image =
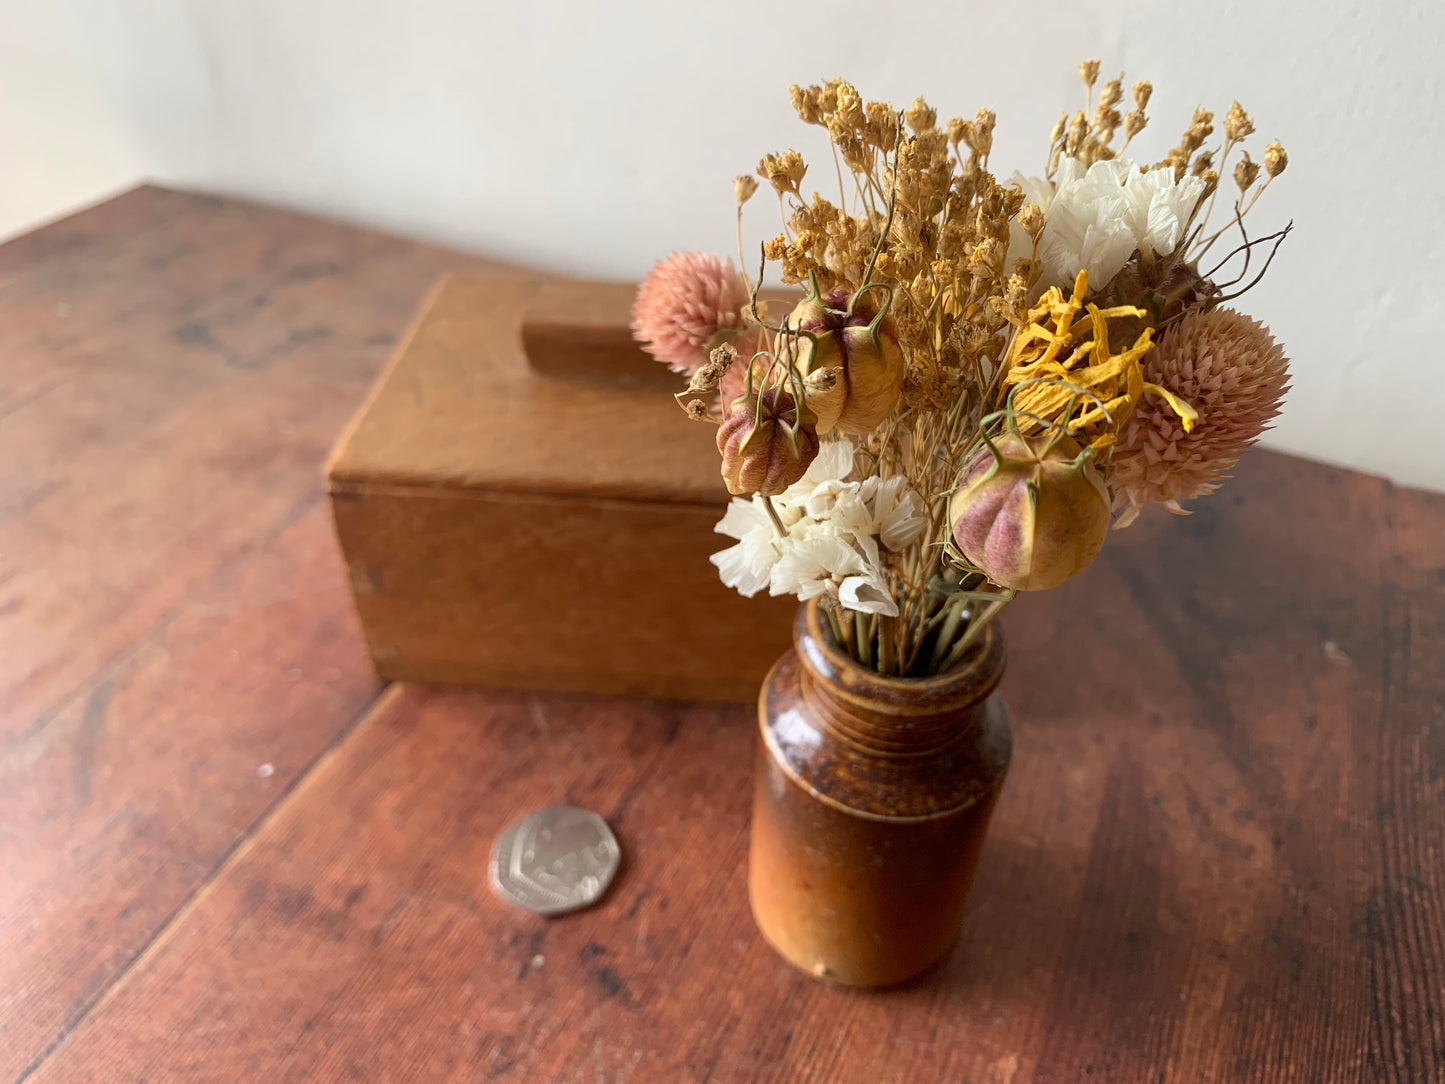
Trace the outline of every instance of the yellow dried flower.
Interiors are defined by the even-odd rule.
[[[1101,113],[1110,108],[1122,99],[1122,74],[1117,78],[1110,81],[1102,88],[1098,107]]]
[[[1113,135],[1123,121],[1117,110],[1109,109],[1102,109],[1097,111],[1094,126],[1094,132],[1102,145],[1096,149],[1102,156],[1108,157],[1101,153],[1107,150],[1106,144],[1112,139]]]
[[[874,162],[874,153],[862,139],[852,136],[835,136],[834,141],[845,165],[856,172],[867,174],[872,169]]]
[[[1081,61],[1078,68],[1080,76],[1087,87],[1092,88],[1097,80],[1101,62],[1097,59]]]
[[[923,98],[917,97],[905,113],[905,121],[916,135],[934,129],[937,125],[937,112],[927,105]]]
[[[1133,97],[1137,107],[1141,111],[1146,109],[1152,94],[1153,88],[1151,83],[1146,80],[1139,80],[1132,85]]]
[[[975,246],[969,255],[970,272],[976,277],[996,277],[1001,273],[1007,250],[1005,245],[995,238],[988,238]]]
[[[1191,158],[1213,131],[1213,113],[1198,106],[1194,112],[1189,128],[1182,134],[1180,142],[1159,165],[1163,166],[1168,165],[1175,171],[1176,178],[1182,177],[1187,170]]]
[[[758,174],[766,179],[780,195],[791,193],[801,198],[800,186],[806,172],[807,167],[800,153],[791,149],[778,155],[770,154],[764,155],[758,166]]]
[[[867,122],[865,132],[865,140],[888,154],[895,148],[897,139],[897,118],[891,106],[886,103],[876,102],[868,102],[866,108]]]
[[[1064,136],[1069,119],[1067,113],[1063,113],[1053,127],[1050,134],[1050,146],[1057,144]]]
[[[1101,453],[1116,441],[1119,430],[1147,391],[1163,397],[1188,431],[1192,430],[1197,412],[1167,390],[1144,381],[1140,360],[1151,351],[1153,328],[1146,327],[1129,347],[1115,354],[1109,343],[1108,320],[1123,317],[1143,318],[1144,311],[1132,306],[1116,306],[1105,309],[1084,301],[1087,291],[1087,271],[1079,271],[1071,298],[1065,299],[1057,287],[1050,288],[1028,312],[1028,323],[1018,330],[1007,352],[1003,393],[1022,384],[1012,398],[1021,432],[1030,433],[1062,418],[1073,400],[1076,411],[1069,424],[1069,432],[1081,434]],[[1087,311],[1087,319],[1074,324],[1081,311]]]
[[[1033,241],[1037,241],[1043,229],[1045,221],[1044,213],[1037,203],[1027,203],[1020,211],[1017,219],[1020,225]]]
[[[837,105],[837,91],[842,81],[836,77],[826,81],[819,87],[810,87],[809,90],[813,93],[817,110],[821,115],[826,116],[836,111]]]
[[[1078,111],[1069,123],[1065,139],[1065,151],[1071,156],[1077,156],[1083,147],[1088,133],[1088,124],[1083,111]]]
[[[1243,139],[1256,130],[1254,124],[1238,101],[1233,100],[1227,112],[1225,119],[1225,131],[1227,140],[1235,142]]]
[[[996,125],[996,114],[992,111],[982,107],[977,113],[972,128],[972,139],[968,145],[981,157],[987,157],[992,147],[992,135]]]
[[[738,206],[744,205],[755,193],[758,187],[758,182],[752,175],[742,174],[735,177],[734,186],[736,202]]]
[[[1284,171],[1288,163],[1288,158],[1284,148],[1279,141],[1274,141],[1266,147],[1264,158],[1265,169],[1269,177],[1276,177]]]
[[[1145,129],[1147,125],[1147,118],[1141,109],[1128,112],[1124,118],[1125,138],[1132,139]]]
[[[1214,130],[1213,123],[1214,113],[1201,107],[1196,107],[1187,136],[1196,150]]]
[[[815,86],[805,89],[795,84],[788,87],[791,104],[800,119],[809,124],[817,124],[821,122],[822,114],[818,104],[818,97],[821,89]]]
[[[841,126],[845,130],[861,132],[867,124],[863,101],[855,88],[845,81],[838,81],[836,88],[836,103],[832,113],[832,121]]]
[[[1236,166],[1233,174],[1235,181],[1243,194],[1254,184],[1260,169],[1259,165],[1251,160],[1247,152],[1244,152],[1242,159]]]

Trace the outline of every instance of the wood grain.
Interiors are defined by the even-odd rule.
[[[1439,658],[1445,647],[1445,499],[1397,490],[1378,480],[1258,452],[1220,496],[1184,521],[1150,516],[1119,538],[1096,567],[1058,592],[1028,598],[1010,613],[1011,671],[1004,684],[1016,717],[1016,752],[957,951],[947,963],[904,989],[872,995],[825,987],[787,968],[753,931],[743,884],[753,724],[745,709],[468,691],[396,690],[309,774],[34,1076],[34,1081],[700,1081],[1237,1082],[1433,1081],[1443,1074],[1440,832],[1444,819]],[[514,815],[562,799],[596,808],[611,820],[627,855],[619,880],[599,908],[551,922],[506,907],[485,885],[490,841]]]
[[[147,187],[0,247],[0,869],[0,1082],[25,1075],[76,1023],[271,804],[376,695],[322,502],[320,464],[334,435],[362,398],[413,308],[442,269],[472,262],[438,250],[229,201]]]
[[[246,549],[256,535],[319,492],[318,466],[335,435],[364,394],[420,297],[445,265],[464,262],[444,252],[247,205],[146,188],[0,247],[0,318],[7,398],[0,402],[0,553],[3,557],[0,608],[7,616],[0,670],[0,739],[25,734],[47,708],[120,653],[207,576]]]
[[[945,964],[904,989],[870,995],[824,987],[785,966],[754,932],[743,885],[754,724],[746,708],[395,686],[376,697],[319,495],[319,461],[434,276],[465,261],[437,250],[223,200],[146,188],[0,249],[0,1082],[333,1081],[821,1082],[1407,1084],[1445,1080],[1445,544],[1445,499],[1262,451],[1192,517],[1144,516],[1080,579],[1015,605],[1007,617],[1016,750],[957,949]],[[494,834],[520,812],[565,799],[606,813],[625,848],[624,870],[599,908],[550,922],[507,908],[487,889],[485,868]]]

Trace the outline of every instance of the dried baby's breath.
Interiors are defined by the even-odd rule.
[[[1285,149],[1279,141],[1274,141],[1267,146],[1264,157],[1264,163],[1267,174],[1270,178],[1274,178],[1284,171],[1288,163],[1288,159]]]
[[[959,591],[979,589],[988,575],[950,552],[949,496],[1005,413],[1026,432],[1057,428],[1085,443],[1106,477],[1120,430],[1147,396],[1189,431],[1197,413],[1182,396],[1147,381],[1141,364],[1164,328],[1233,294],[1199,272],[1199,257],[1253,205],[1289,162],[1278,141],[1251,156],[1243,147],[1256,124],[1236,100],[1221,116],[1198,106],[1174,147],[1152,165],[1124,152],[1148,127],[1153,84],[1119,75],[1100,84],[1101,63],[1086,59],[1078,68],[1086,93],[1051,126],[1046,176],[1029,180],[1029,199],[1019,185],[1001,184],[990,167],[997,118],[988,108],[944,121],[919,97],[902,108],[865,97],[842,78],[787,88],[791,107],[801,121],[826,135],[828,147],[819,170],[793,149],[763,155],[756,172],[776,192],[780,213],[760,247],[765,264],[744,320],[730,331],[747,361],[729,343],[714,349],[677,398],[691,418],[716,421],[720,404],[794,403],[792,434],[824,435],[835,426],[852,440],[852,479],[903,480],[929,523],[917,544],[877,557],[879,581],[896,610],[834,625],[842,643],[862,661],[888,673],[908,673]],[[1060,288],[1057,222],[1109,231],[1086,213],[1100,184],[1120,184],[1130,214],[1109,210],[1115,219],[1149,218],[1136,251],[1111,253],[1097,284],[1070,270],[1071,294]],[[875,416],[850,430],[839,407],[861,388],[820,312],[871,338],[853,350],[892,351],[891,388]],[[761,279],[804,287],[808,297],[783,321],[759,298]],[[1212,234],[1205,231],[1222,174],[1232,176],[1240,195],[1228,197],[1235,218]],[[741,258],[741,215],[759,182],[746,174],[734,180]]]
[[[1258,176],[1260,168],[1258,164],[1251,160],[1248,152],[1244,152],[1240,161],[1236,164],[1233,175],[1234,179],[1242,194],[1246,193],[1254,183]]]
[[[779,195],[791,194],[801,196],[800,186],[806,173],[807,168],[800,153],[795,150],[790,150],[777,154],[768,154],[760,161],[757,173],[768,181]]]
[[[1226,139],[1231,142],[1239,142],[1255,131],[1254,124],[1237,100],[1233,100],[1227,112],[1225,119],[1225,127]]]

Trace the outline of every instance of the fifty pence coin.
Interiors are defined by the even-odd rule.
[[[540,809],[507,828],[498,839],[491,863],[492,880],[499,893],[510,902],[540,915],[559,915],[590,906],[603,896],[620,863],[620,848],[607,823],[597,814],[577,807],[557,806]]]

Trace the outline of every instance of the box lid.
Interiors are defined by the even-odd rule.
[[[369,398],[333,452],[326,474],[333,490],[388,487],[505,492],[721,506],[728,497],[720,475],[714,426],[688,421],[669,393],[684,383],[634,347],[618,346],[633,288],[626,284],[584,284],[543,275],[513,274],[452,274],[439,283]],[[525,314],[540,309],[553,318],[552,350],[590,342],[599,348],[573,363],[530,365],[523,343]]]

